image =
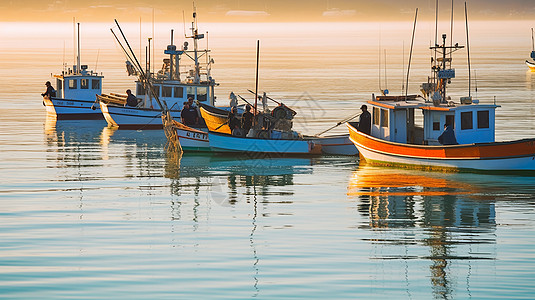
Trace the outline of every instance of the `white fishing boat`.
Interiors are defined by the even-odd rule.
[[[281,156],[288,155],[321,154],[321,146],[309,140],[299,139],[279,139],[250,137],[238,137],[227,134],[214,132],[209,132],[208,134],[209,144],[212,151],[217,152],[253,153],[278,155]]]
[[[77,60],[75,65],[62,71],[61,74],[54,75],[56,90],[50,95],[43,95],[43,104],[46,108],[47,114],[51,116],[55,116],[58,120],[71,120],[104,119],[98,103],[95,100],[95,95],[102,93],[102,83],[103,75],[93,71],[88,70],[88,66],[80,64],[80,37],[78,33],[78,41]],[[78,32],[80,24],[78,22]]]
[[[208,136],[208,132],[204,131],[187,126],[179,122],[174,121],[173,128],[176,132],[180,145],[183,151],[204,152],[210,152],[211,150],[209,143]]]
[[[209,55],[210,49],[199,49],[198,41],[204,38],[204,34],[198,34],[195,18],[197,14],[193,13],[194,19],[191,36],[186,37],[193,40],[193,50],[188,50],[189,44],[186,40],[179,49],[173,42],[173,31],[171,31],[171,42],[163,53],[170,56],[163,60],[163,67],[156,73],[150,73],[150,53],[147,59],[147,69],[143,70],[134,56],[132,51],[128,52],[132,59],[126,63],[127,70],[130,75],[138,76],[134,91],[139,102],[138,106],[130,106],[110,100],[110,95],[98,95],[98,99],[101,105],[103,114],[109,126],[119,127],[121,129],[159,129],[163,127],[160,117],[163,110],[168,111],[173,118],[180,119],[180,114],[184,104],[190,97],[194,102],[213,105],[215,101],[214,88],[217,84],[211,75],[211,65],[215,62]],[[193,66],[185,74],[181,72],[181,61],[184,57],[193,60]]]
[[[455,69],[451,68],[451,53],[464,47],[457,44],[446,47],[446,35],[443,34],[443,44],[430,47],[437,55],[432,67],[433,75],[430,80],[421,86],[424,95],[420,99],[404,97],[390,97],[378,96],[367,102],[371,109],[372,116],[371,133],[359,132],[357,123],[348,123],[350,138],[357,148],[362,159],[371,164],[459,171],[535,171],[535,138],[501,142],[495,142],[495,109],[501,106],[491,103],[483,104],[470,96],[470,83],[467,96],[461,97],[459,102],[452,101],[450,96],[446,94],[446,87],[455,76]],[[423,112],[423,119],[417,120],[418,111]],[[443,133],[442,128],[447,128]]]

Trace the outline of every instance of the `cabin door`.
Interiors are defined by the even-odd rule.
[[[405,110],[394,110],[394,126],[393,130],[394,134],[394,138],[393,140],[394,142],[405,143],[407,142],[407,111]]]

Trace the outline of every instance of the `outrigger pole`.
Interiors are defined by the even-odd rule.
[[[412,35],[410,52],[409,57],[407,75],[406,79],[405,96],[405,100],[407,99],[408,95],[408,83],[409,77],[410,67],[412,56],[412,54],[414,39],[416,25],[418,10],[418,8],[416,8]]]
[[[135,65],[142,76],[142,79],[144,79],[146,86],[146,87],[155,99],[158,104],[163,112],[167,112],[168,110],[167,106],[166,106],[164,101],[164,103],[162,103],[156,94],[150,82],[150,78],[148,78],[146,73],[143,70],[135,54],[130,46],[128,41],[125,36],[117,20],[116,19],[114,20],[133,58],[135,63]],[[130,57],[115,34],[112,29],[110,29],[118,42],[129,59],[130,59]]]

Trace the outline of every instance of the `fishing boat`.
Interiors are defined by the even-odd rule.
[[[532,50],[530,54],[531,61],[530,59],[526,60],[526,64],[531,71],[535,71],[535,44],[533,28],[531,28],[532,42]]]
[[[43,104],[46,108],[47,114],[54,117],[59,120],[79,120],[104,119],[98,103],[95,102],[95,94],[100,94],[102,91],[102,74],[89,70],[87,65],[82,65],[80,61],[80,35],[79,33],[80,23],[78,23],[78,42],[76,63],[71,68],[67,68],[61,72],[61,74],[54,75],[56,87],[55,92],[50,95],[43,95]]]
[[[183,151],[202,152],[210,152],[211,150],[209,143],[208,137],[208,133],[205,131],[190,127],[183,124],[174,120],[173,121],[172,129],[175,131],[181,147]]]
[[[204,34],[198,34],[196,18],[196,13],[193,13],[192,34],[186,38],[193,39],[193,50],[188,50],[189,44],[186,40],[179,49],[173,40],[173,29],[171,33],[171,41],[163,53],[170,56],[164,59],[162,68],[154,75],[150,70],[150,53],[147,59],[147,67],[144,71],[132,51],[124,50],[132,59],[126,62],[126,67],[129,75],[138,76],[135,87],[135,95],[139,102],[138,106],[129,106],[115,101],[117,97],[126,99],[126,95],[117,94],[113,95],[97,95],[102,108],[102,112],[109,126],[118,127],[122,129],[162,129],[161,111],[168,111],[173,118],[179,119],[184,102],[191,98],[195,102],[208,104],[213,106],[215,101],[214,88],[217,84],[211,75],[211,65],[215,62],[209,55],[210,49],[199,49],[198,40],[205,38]],[[193,60],[193,66],[186,74],[181,73],[181,61],[183,57]],[[202,55],[206,61],[201,63]]]
[[[495,109],[501,106],[494,104],[483,104],[469,96],[460,98],[459,102],[454,102],[446,93],[446,87],[455,76],[455,69],[451,68],[451,54],[465,46],[454,45],[446,46],[446,35],[443,34],[443,44],[430,47],[437,56],[432,67],[433,75],[430,80],[420,86],[424,96],[418,98],[401,96],[396,98],[387,98],[379,95],[366,103],[371,107],[372,121],[370,135],[357,130],[358,124],[352,121],[347,124],[351,140],[357,148],[362,159],[371,164],[457,171],[504,171],[535,170],[535,138],[504,142],[495,142]],[[439,143],[442,128],[446,124],[452,127],[457,142],[447,146]],[[423,118],[416,118],[418,111],[423,112]]]

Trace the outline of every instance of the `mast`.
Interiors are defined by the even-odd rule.
[[[78,34],[77,39],[77,72],[80,72],[80,23],[77,23]]]
[[[469,91],[469,98],[471,95],[471,68],[470,59],[469,40],[468,19],[467,16],[467,5],[465,1],[465,14],[466,32],[467,51],[468,66],[469,82],[468,81]]]

